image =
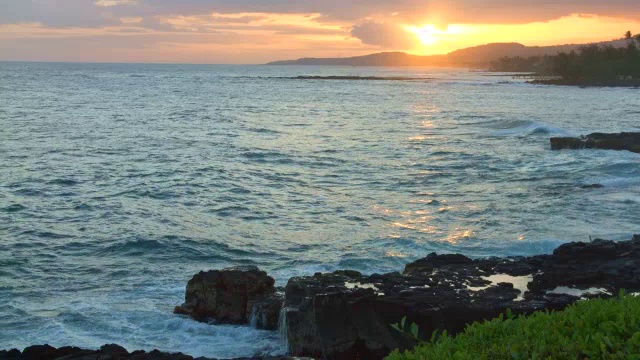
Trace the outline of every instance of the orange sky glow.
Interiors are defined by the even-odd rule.
[[[0,60],[115,62],[203,63],[261,63],[276,60],[304,57],[347,57],[385,51],[404,51],[420,55],[443,54],[462,48],[494,42],[519,42],[526,45],[549,45],[606,41],[621,38],[625,31],[640,32],[640,16],[633,13],[629,16],[597,7],[584,7],[594,13],[571,12],[571,5],[519,20],[504,14],[504,22],[489,11],[476,18],[457,9],[430,7],[423,12],[390,12],[395,7],[386,4],[380,9],[363,5],[359,11],[344,15],[326,8],[309,8],[309,13],[285,8],[282,12],[273,11],[248,0],[234,3],[213,0],[210,9],[201,1],[190,7],[159,0],[68,0],[79,4],[74,8],[61,7],[61,0],[38,0],[33,3],[43,5],[42,9],[20,7],[18,0],[9,0],[0,14]],[[406,10],[405,2],[398,2],[397,8]],[[421,9],[420,2],[412,1],[411,6]],[[483,0],[467,0],[482,4]]]

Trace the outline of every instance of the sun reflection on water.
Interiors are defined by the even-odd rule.
[[[460,242],[460,241],[467,240],[473,236],[473,230],[464,230],[456,229],[456,231],[450,234],[449,235],[445,240],[451,244],[456,244]]]

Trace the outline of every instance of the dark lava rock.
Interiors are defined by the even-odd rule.
[[[190,356],[179,353],[166,353],[155,350],[149,352],[141,351],[136,351],[129,353],[126,349],[114,344],[106,345],[95,351],[91,350],[86,350],[74,347],[63,347],[57,349],[48,345],[40,345],[28,347],[22,352],[16,349],[5,351],[0,351],[0,360],[194,360],[194,358]],[[258,357],[235,359],[233,360],[294,360],[293,358],[284,356],[278,357],[267,356],[263,357]],[[198,358],[196,360],[214,360],[216,359]],[[304,360],[299,357],[298,360]]]
[[[631,132],[629,133],[617,133],[613,134],[595,133],[580,137],[581,138],[567,137],[559,137],[551,138],[551,150],[574,149],[594,149],[617,150],[626,150],[637,153],[640,153],[640,132]]]
[[[57,349],[56,349],[51,346],[47,344],[48,345],[37,345],[31,346],[27,348],[23,351],[22,355],[24,359],[44,359],[42,360],[49,359],[54,359],[56,354]]]
[[[255,301],[252,306],[250,320],[250,325],[255,328],[269,330],[277,330],[279,318],[283,302],[284,302],[284,293],[276,292],[261,298]]]
[[[459,333],[470,323],[495,318],[509,309],[515,314],[527,314],[544,309],[559,310],[579,300],[578,296],[562,293],[561,287],[580,289],[598,288],[602,297],[614,296],[621,289],[640,291],[640,237],[635,235],[632,241],[615,243],[611,241],[597,240],[590,243],[572,243],[561,246],[551,255],[473,260],[461,255],[442,255],[432,254],[407,266],[404,273],[364,276],[354,271],[344,271],[290,279],[287,285],[282,320],[286,327],[280,330],[287,336],[290,353],[326,359],[381,359],[394,349],[408,349],[416,344],[412,338],[391,328],[390,324],[396,323],[406,316],[409,323],[416,323],[420,328],[419,338],[427,340],[433,332],[446,330],[451,334]]]
[[[100,348],[101,353],[103,353],[112,357],[122,357],[127,356],[129,355],[128,351],[124,348],[116,344],[107,344],[109,345],[105,345]]]
[[[221,323],[242,324],[247,324],[252,315],[257,319],[256,324],[259,328],[270,329],[276,329],[278,316],[273,314],[279,314],[282,298],[277,296],[274,279],[254,266],[245,266],[204,272],[195,275],[187,284],[184,304],[175,308],[175,313],[191,316],[194,320],[205,322],[209,320],[214,320]]]
[[[474,262],[469,258],[460,254],[455,254],[439,255],[435,253],[430,253],[426,258],[416,261],[405,266],[405,274],[424,272],[425,271],[429,272],[434,269],[439,268],[443,266],[448,265],[468,264]]]

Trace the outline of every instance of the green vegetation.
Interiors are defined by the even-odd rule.
[[[467,327],[464,333],[454,337],[443,334],[439,337],[434,336],[431,342],[418,346],[414,351],[402,353],[396,351],[389,355],[385,360],[448,360],[553,359],[640,359],[640,297],[622,295],[618,298],[606,300],[598,299],[580,302],[560,312],[540,312],[527,317],[515,317],[510,314],[482,324],[476,323]]]
[[[413,323],[409,324],[405,321],[407,320],[406,316],[404,317],[403,317],[400,323],[392,324],[391,327],[397,331],[409,336],[416,340],[419,340],[418,336],[419,332],[419,328],[417,324]]]
[[[617,48],[610,46],[589,45],[582,48],[577,52],[565,53],[561,53],[557,56],[553,58],[554,66],[554,72],[565,80],[575,83],[597,81],[624,80],[640,79],[640,35],[636,38],[629,38],[627,47]]]
[[[501,72],[524,72],[548,75],[552,74],[552,70],[553,64],[551,56],[533,56],[528,58],[522,57],[503,57],[490,63],[490,71]]]
[[[611,45],[601,45],[595,44],[584,46],[576,51],[562,52],[555,56],[525,58],[503,58],[491,63],[491,70],[496,71],[519,72],[534,72],[539,76],[556,76],[558,79],[533,81],[542,84],[597,86],[640,86],[640,34],[634,36],[629,30],[625,35],[626,46],[618,47]]]

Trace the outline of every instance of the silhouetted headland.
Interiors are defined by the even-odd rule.
[[[327,66],[370,66],[375,67],[379,66],[400,67],[463,67],[487,69],[492,66],[492,63],[502,58],[518,58],[541,57],[555,55],[561,52],[568,52],[577,50],[585,44],[576,44],[549,46],[527,46],[517,43],[493,43],[457,50],[445,55],[438,55],[422,56],[409,54],[402,52],[386,52],[360,56],[340,58],[303,58],[295,60],[289,60],[272,62],[266,65],[304,65]],[[600,43],[604,45],[619,46],[625,42],[623,40]]]

